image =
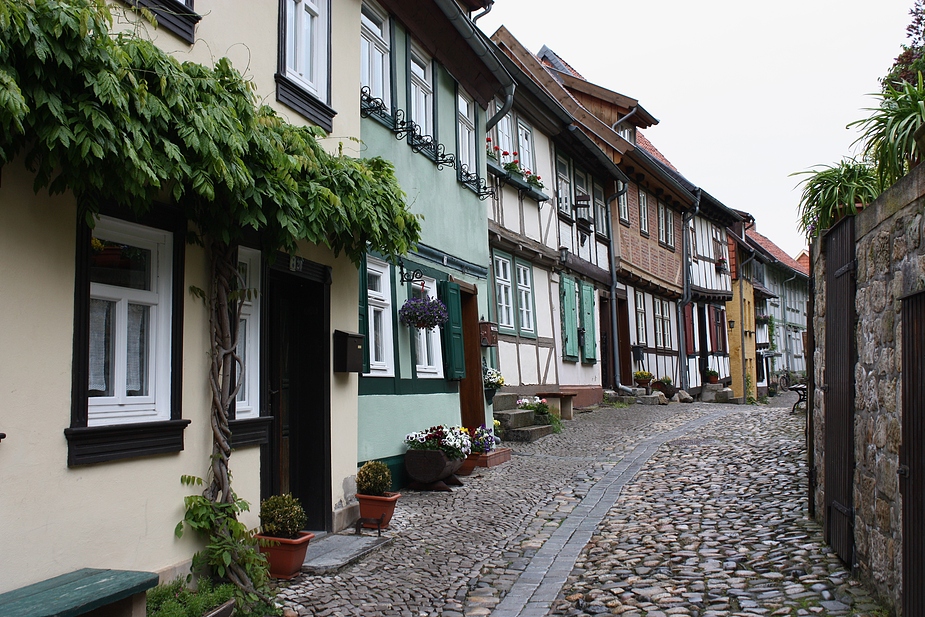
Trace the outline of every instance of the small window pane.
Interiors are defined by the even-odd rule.
[[[111,301],[95,299],[90,299],[90,335],[89,358],[89,397],[113,397],[113,383],[114,325],[113,320],[116,303]]]
[[[91,255],[90,280],[94,283],[99,283],[141,290],[151,290],[151,267],[152,259],[150,250],[137,247],[108,241],[93,237],[91,241]]]

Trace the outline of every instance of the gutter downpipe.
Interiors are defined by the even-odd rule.
[[[504,102],[500,110],[486,122],[485,132],[491,130],[510,110],[513,104],[513,98],[516,85],[512,77],[503,67],[497,58],[479,35],[473,22],[463,14],[454,0],[436,0],[436,3],[460,34],[467,42],[489,69],[493,75],[501,84],[505,91]],[[481,13],[477,18],[485,14]]]
[[[630,119],[638,110],[638,104],[627,114],[618,120],[611,126],[611,130],[617,133],[617,126],[626,121]]]
[[[698,213],[703,189],[697,188],[695,192],[695,199],[693,207],[687,210],[682,216],[682,258],[684,262],[683,295],[678,307],[678,313],[679,369],[681,376],[681,388],[686,391],[689,387],[689,376],[686,343],[686,332],[682,333],[682,326],[684,318],[684,308],[690,303],[691,297],[690,280],[691,276],[690,257],[690,236],[687,225]]]
[[[486,15],[491,11],[493,7],[493,3],[490,4],[480,13],[476,15],[472,18],[472,22],[474,23],[478,21],[478,20]]]
[[[611,281],[610,286],[610,313],[612,333],[611,337],[613,350],[613,365],[615,389],[630,394],[634,393],[632,389],[620,383],[620,366],[617,321],[616,292],[616,271],[614,257],[615,247],[612,228],[610,231],[609,236],[610,266]],[[630,183],[622,180],[623,188],[605,200],[608,222],[611,227],[612,217],[611,206],[614,201],[627,192]]]

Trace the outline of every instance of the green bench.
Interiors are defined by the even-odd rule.
[[[94,617],[145,617],[145,591],[158,584],[158,575],[150,572],[95,569],[85,568],[5,593],[0,595],[0,617],[71,617],[90,614]]]

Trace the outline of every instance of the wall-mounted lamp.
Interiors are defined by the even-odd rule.
[[[734,329],[735,325],[735,321],[733,320],[729,320],[728,322],[730,331],[731,330]]]
[[[562,264],[566,264],[568,259],[569,251],[568,247],[563,246],[559,246],[559,262]]]

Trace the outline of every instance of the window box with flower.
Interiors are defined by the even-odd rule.
[[[469,475],[477,467],[492,467],[510,461],[512,452],[510,448],[499,448],[500,439],[495,435],[494,430],[483,425],[476,429],[468,429],[471,436],[472,451],[467,457],[458,471],[458,475]]]
[[[726,258],[722,256],[716,259],[715,266],[716,272],[720,273],[724,273],[728,272],[728,267]]]

